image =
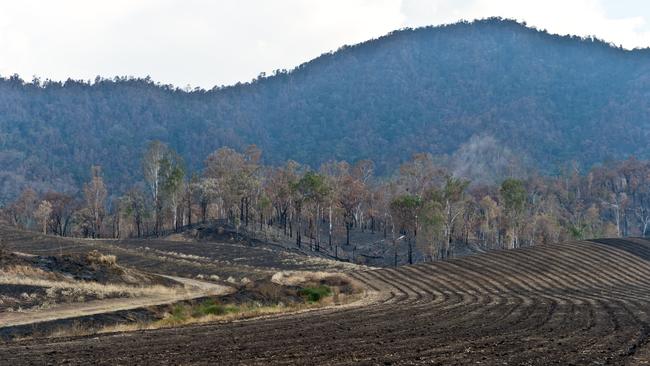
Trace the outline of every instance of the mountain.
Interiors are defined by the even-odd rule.
[[[265,163],[278,163],[289,158],[315,167],[330,158],[352,161],[365,158],[373,159],[381,173],[388,174],[417,151],[450,157],[449,161],[474,162],[474,158],[456,155],[486,149],[468,146],[484,139],[507,153],[546,173],[556,172],[559,166],[573,160],[583,167],[632,155],[641,158],[650,158],[650,49],[626,51],[596,39],[553,35],[510,20],[489,19],[442,26],[399,30],[382,37],[327,53],[290,71],[283,70],[242,84],[209,90],[184,91],[143,79],[123,78],[57,82],[35,80],[27,83],[16,76],[0,79],[0,202],[14,196],[22,186],[71,190],[88,177],[91,164],[100,164],[111,189],[119,191],[140,178],[140,158],[149,140],[159,139],[176,149],[192,169],[199,169],[206,155],[224,144],[240,149],[253,142],[263,150]]]

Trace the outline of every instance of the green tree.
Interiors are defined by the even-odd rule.
[[[137,187],[133,187],[120,199],[120,210],[124,213],[125,217],[133,219],[133,227],[138,238],[142,235],[143,223],[146,213],[146,203],[145,194]]]
[[[322,205],[330,193],[331,189],[328,185],[324,176],[312,171],[307,171],[297,184],[298,193],[304,202],[312,203],[314,207],[314,229],[315,233],[316,243],[315,247],[316,251],[320,251],[320,213]]]
[[[503,201],[504,211],[507,223],[507,231],[506,235],[508,239],[508,247],[513,248],[517,247],[519,243],[519,233],[521,225],[521,218],[526,204],[527,192],[522,181],[517,179],[510,178],[503,181],[500,190],[500,194]]]
[[[90,232],[88,234],[93,237],[101,237],[102,224],[106,213],[105,203],[107,196],[107,190],[105,186],[100,167],[98,166],[93,166],[91,170],[91,181],[85,184],[83,189],[85,201],[86,219],[89,225]]]
[[[154,222],[154,229],[155,233],[158,233],[161,223],[161,216],[163,205],[161,194],[161,186],[162,188],[164,178],[162,174],[162,163],[169,151],[169,149],[166,145],[159,141],[155,140],[150,143],[143,157],[142,164],[144,178],[148,186],[152,199]]]
[[[161,167],[160,171],[161,181],[161,190],[163,201],[169,209],[171,213],[171,226],[174,230],[178,229],[178,213],[183,194],[183,187],[185,172],[184,164],[181,157],[171,150],[170,149],[160,162]]]
[[[424,206],[424,202],[420,196],[409,194],[404,194],[395,198],[391,201],[390,208],[392,215],[400,225],[401,230],[408,239],[409,251],[409,255],[408,260],[409,264],[413,264],[413,245],[412,241],[417,241],[418,224],[419,226],[418,220],[421,216],[421,212]]]

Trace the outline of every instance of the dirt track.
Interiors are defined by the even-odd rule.
[[[377,301],[365,306],[321,310],[314,312],[223,324],[208,324],[169,329],[78,338],[4,344],[0,349],[0,358],[6,365],[29,364],[260,364],[425,364],[540,365],[647,364],[650,359],[650,348],[648,344],[650,307],[650,241],[605,240],[601,243],[577,242],[486,254],[439,263],[355,273],[356,277],[381,293]]]
[[[163,276],[183,284],[186,286],[187,291],[182,293],[159,294],[154,296],[144,296],[132,298],[116,298],[90,301],[81,303],[64,304],[31,312],[6,312],[0,313],[0,327],[8,327],[85,316],[132,309],[171,303],[207,296],[225,294],[234,289],[220,285],[197,280],[170,276]]]

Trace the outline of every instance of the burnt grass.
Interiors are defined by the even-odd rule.
[[[47,273],[64,276],[75,280],[95,282],[103,284],[111,283],[116,284],[120,283],[138,285],[148,284],[173,285],[174,281],[162,277],[149,275],[138,271],[123,267],[115,263],[105,263],[97,258],[102,256],[101,252],[95,251],[83,254],[79,253],[58,255],[40,256],[23,256],[12,253],[7,253],[0,256],[0,269],[15,265],[26,266],[41,270]]]
[[[43,303],[47,296],[46,292],[47,288],[38,286],[10,284],[2,284],[0,287],[0,299],[2,300],[0,304],[0,313],[11,309],[13,310],[19,307],[24,309],[38,306]]]
[[[0,253],[0,270],[8,270],[10,274],[13,267],[20,267],[22,271],[26,268],[41,280],[94,282],[102,284],[121,284],[135,286],[157,285],[170,286],[178,285],[175,281],[160,276],[144,273],[134,269],[122,267],[97,251],[94,250],[84,254],[80,253],[40,256],[36,255],[32,256],[4,251]],[[71,298],[59,289],[52,290],[47,287],[19,284],[1,284],[0,289],[0,311],[12,311],[32,309],[42,306],[69,302],[73,300],[79,301],[78,298]],[[93,293],[84,293],[82,301],[91,301],[99,298]],[[74,283],[70,282],[70,287],[74,287]]]
[[[227,279],[231,277],[239,282],[244,278],[252,280],[261,280],[280,270],[340,271],[347,269],[342,263],[333,261],[324,261],[320,258],[309,256],[299,250],[282,248],[278,246],[254,240],[231,240],[229,236],[212,238],[211,240],[191,241],[171,241],[158,238],[114,240],[81,240],[40,235],[0,226],[0,235],[4,238],[8,250],[43,256],[84,255],[95,249],[103,254],[115,255],[120,265],[151,273],[193,278],[197,276],[204,276],[206,280],[211,280],[210,275],[216,275],[220,279],[213,281],[228,284]]]
[[[346,232],[341,228],[335,228],[333,232],[330,247],[328,230],[326,225],[322,225],[320,234],[321,244],[317,252],[314,238],[310,238],[310,232],[304,232],[302,247],[297,249],[295,238],[285,235],[281,227],[275,226],[265,226],[261,229],[258,225],[242,226],[237,232],[232,225],[222,222],[217,223],[201,224],[184,234],[195,240],[249,243],[251,245],[263,245],[320,257],[361,264],[376,267],[393,267],[396,259],[399,265],[407,264],[409,256],[409,243],[404,240],[393,242],[391,233],[367,228],[353,228],[350,232],[350,245],[346,244]],[[455,257],[473,254],[480,252],[475,244],[469,243],[455,242],[450,245],[450,256]],[[412,244],[411,249],[414,262],[426,261],[430,248]]]

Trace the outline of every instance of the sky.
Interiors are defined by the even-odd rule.
[[[99,75],[104,77],[121,76],[150,77],[155,81],[180,87],[210,87],[251,80],[262,72],[269,73],[277,69],[289,69],[343,45],[357,43],[380,36],[399,28],[441,24],[498,16],[524,21],[528,24],[558,34],[592,35],[628,49],[650,47],[650,2],[646,0],[332,0],[17,0],[0,0],[0,75],[8,76],[16,73],[30,81],[35,75],[43,79],[64,80],[68,78],[90,80]]]

